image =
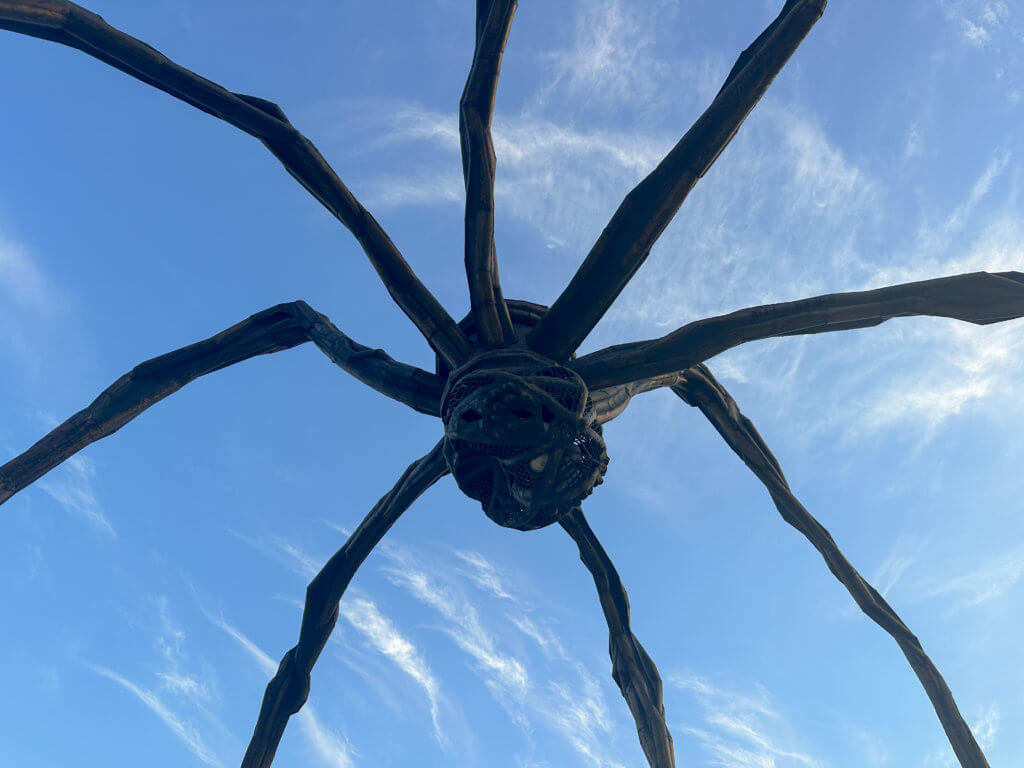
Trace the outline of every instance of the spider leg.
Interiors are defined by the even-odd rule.
[[[988,768],[988,762],[963,718],[945,681],[914,635],[887,602],[846,559],[829,533],[800,503],[792,493],[777,461],[751,422],[740,411],[735,401],[704,365],[698,365],[684,372],[680,382],[671,389],[689,405],[699,408],[729,445],[766,487],[783,519],[803,534],[821,554],[830,570],[849,592],[863,612],[894,638],[926,691],[962,768]]]
[[[630,625],[630,611],[627,593],[614,566],[589,525],[581,510],[577,507],[559,521],[561,525],[575,541],[579,549],[580,558],[592,574],[609,629],[609,651],[613,665],[613,677],[629,707],[637,726],[640,743],[651,768],[674,768],[675,764],[672,738],[665,721],[661,679],[656,666],[632,632]]]
[[[277,672],[266,688],[255,729],[241,764],[242,768],[269,768],[289,718],[300,710],[308,697],[310,686],[310,674],[337,620],[340,599],[358,568],[395,522],[421,494],[449,471],[439,442],[429,453],[409,466],[393,488],[381,498],[343,545],[327,562],[308,586],[298,643],[284,655]]]
[[[463,171],[466,190],[465,234],[465,265],[478,341],[484,346],[497,346],[514,341],[514,331],[499,283],[494,237],[494,190],[496,161],[490,127],[502,54],[517,4],[516,0],[479,0],[477,4],[476,43],[472,64],[460,102],[460,133]]]
[[[719,156],[783,66],[823,13],[827,0],[787,0],[780,14],[740,56],[722,89],[707,109],[656,168],[626,196],[566,288],[528,336],[529,344],[537,351],[559,361],[566,361],[590,332],[648,256],[649,251],[695,185]]]
[[[113,433],[151,406],[199,377],[258,355],[276,352],[312,341],[335,363],[370,387],[423,413],[438,415],[442,383],[439,378],[420,369],[393,360],[382,350],[369,348],[355,342],[335,327],[326,316],[316,312],[304,302],[297,301],[268,308],[207,339],[142,363],[120,378],[98,396],[90,405],[61,424],[23,453],[0,466],[0,504],[89,444]]]
[[[894,317],[925,315],[951,318],[981,325],[1024,317],[1024,272],[976,272],[864,291],[823,295],[803,300],[745,308],[729,314],[695,321],[657,339],[612,346],[571,361],[566,365],[579,373],[589,387],[598,389],[683,370],[742,343],[771,337],[837,331],[874,326]]]
[[[595,410],[597,423],[602,425],[618,417],[625,410],[633,396],[657,389],[674,386],[680,379],[682,374],[675,372],[590,391],[589,392]]]
[[[356,199],[309,139],[294,128],[278,105],[260,98],[234,93],[174,63],[143,42],[110,26],[99,16],[78,5],[62,0],[0,0],[0,28],[56,42],[79,50],[236,127],[260,140],[301,184],[354,234],[397,305],[404,311],[440,355],[454,368],[472,352],[468,341],[454,321],[414,273],[380,225]]]

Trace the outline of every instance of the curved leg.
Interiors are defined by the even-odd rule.
[[[0,466],[0,504],[89,444],[113,433],[154,404],[201,376],[258,355],[276,352],[312,341],[339,366],[376,390],[425,413],[437,416],[442,384],[439,378],[420,369],[394,361],[381,350],[368,348],[356,343],[335,327],[327,317],[316,312],[303,301],[278,305],[260,312],[208,339],[142,363],[120,378],[98,396],[90,405],[61,424],[23,453]]]
[[[458,326],[417,277],[383,229],[347,188],[310,140],[294,128],[278,105],[260,98],[234,93],[174,63],[153,48],[107,24],[101,17],[67,0],[0,0],[0,28],[56,42],[79,50],[236,127],[260,140],[294,177],[356,237],[394,300],[453,369],[470,355],[470,344]]]
[[[640,743],[651,768],[675,768],[673,742],[665,721],[661,680],[656,666],[632,632],[630,625],[630,612],[627,594],[611,561],[593,532],[580,509],[576,508],[559,522],[577,544],[581,559],[591,573],[598,591],[603,612],[609,627],[609,650],[613,665],[613,677],[629,707],[637,726]]]
[[[797,301],[751,307],[728,314],[692,322],[658,339],[611,346],[567,363],[593,388],[601,388],[684,370],[741,343],[778,336],[820,333],[874,326],[894,317],[922,315],[945,317],[981,325],[1024,317],[1024,272],[977,272],[862,291],[824,295]]]
[[[311,671],[337,621],[340,599],[359,566],[405,510],[425,491],[448,472],[439,442],[429,453],[409,466],[395,485],[372,509],[342,547],[328,561],[308,586],[298,644],[285,654],[274,677],[267,686],[254,732],[242,762],[242,768],[269,768],[289,718],[300,710],[308,697]]]
[[[857,571],[845,558],[828,532],[800,503],[792,493],[778,463],[750,421],[740,411],[734,400],[703,365],[684,371],[684,380],[671,389],[686,402],[700,409],[733,450],[765,485],[783,519],[803,534],[821,554],[830,570],[847,589],[863,612],[893,637],[906,657],[929,697],[962,768],[989,768],[985,756],[959,711],[947,684],[931,660],[925,653],[918,639],[907,627],[888,603]]]
[[[722,89],[708,108],[657,167],[626,196],[566,288],[527,338],[536,351],[560,361],[567,361],[644,262],[650,250],[694,186],[722,152],[783,66],[824,12],[826,0],[787,0],[779,16],[740,56]]]
[[[633,396],[654,390],[673,386],[681,380],[682,374],[677,372],[667,374],[634,381],[628,383],[591,391],[590,395],[596,414],[596,420],[598,424],[604,424],[618,417],[627,407]]]
[[[460,102],[460,134],[463,170],[466,190],[465,233],[465,264],[478,341],[485,346],[497,346],[514,341],[514,331],[499,281],[494,239],[494,189],[496,161],[490,127],[502,54],[517,4],[516,0],[479,0],[477,4],[476,43],[472,64]]]

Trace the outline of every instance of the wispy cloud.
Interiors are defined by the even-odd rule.
[[[1017,5],[999,0],[941,0],[935,5],[950,26],[955,38],[972,56],[990,66],[992,77],[1011,104],[1018,103],[1022,97],[1019,78],[1018,53],[1021,38],[1024,33],[1024,20]]]
[[[439,743],[444,744],[447,740],[440,723],[440,711],[441,693],[440,686],[418,648],[398,630],[394,623],[382,614],[374,602],[363,598],[349,597],[341,602],[341,615],[358,630],[363,633],[376,650],[390,659],[422,688],[428,699],[435,735]]]
[[[209,714],[206,707],[217,698],[216,685],[209,675],[201,677],[186,668],[186,656],[184,648],[187,636],[185,631],[171,616],[170,602],[166,596],[161,596],[157,601],[157,607],[160,630],[154,642],[156,648],[163,661],[163,668],[156,673],[156,677],[160,680],[162,689],[186,701],[193,706]]]
[[[571,30],[564,31],[560,38],[568,40],[566,47],[547,52],[543,56],[547,80],[529,100],[527,110],[533,112],[551,108],[553,101],[571,100],[574,107],[586,107],[596,100],[604,104],[627,104],[634,110],[641,109],[658,95],[656,73],[668,66],[654,51],[656,24],[652,23],[653,9],[621,0],[591,0],[579,4],[573,17]],[[660,19],[664,24],[667,6],[662,6]]]
[[[984,749],[990,749],[993,745],[998,731],[1001,714],[999,708],[993,704],[986,709],[972,722],[971,727],[973,733],[978,740],[980,745]]]
[[[53,290],[46,278],[27,253],[26,249],[0,234],[0,294],[6,303],[37,311],[51,309],[51,300],[53,296]]]
[[[552,697],[544,708],[546,718],[587,762],[596,768],[604,766],[622,768],[618,762],[610,758],[602,746],[611,730],[611,724],[602,694],[593,679],[584,676],[582,686],[553,682],[548,687]]]
[[[274,535],[264,535],[256,536],[244,534],[233,529],[227,528],[227,532],[256,551],[276,561],[291,571],[307,580],[312,579],[324,564],[307,553],[300,547],[282,537]]]
[[[969,45],[981,48],[989,46],[993,41],[993,37],[1006,25],[1011,15],[1009,6],[1000,0],[942,0],[940,4],[948,20],[956,25],[962,40]]]
[[[95,466],[91,460],[81,455],[76,455],[71,457],[36,485],[63,507],[70,514],[81,519],[100,532],[111,537],[117,537],[116,532],[104,513],[98,500],[93,485],[93,479],[96,473]]]
[[[901,537],[892,548],[884,561],[875,571],[870,581],[883,597],[887,597],[901,580],[909,568],[916,562],[918,555],[916,548],[908,544],[906,540]]]
[[[517,610],[506,615],[510,622],[521,632],[536,643],[548,658],[565,661],[570,658],[560,637],[549,627],[541,623],[531,614],[523,610]]]
[[[456,551],[454,556],[471,567],[456,569],[456,573],[462,575],[486,594],[501,601],[506,605],[505,618],[525,636],[534,642],[548,659],[559,662],[569,662],[573,661],[558,633],[554,631],[542,617],[538,616],[535,607],[517,593],[516,589],[510,585],[510,577],[488,559],[478,552]],[[586,675],[585,669],[579,668],[580,673]]]
[[[1024,577],[1024,545],[990,559],[979,566],[968,569],[949,567],[945,569],[946,575],[925,585],[922,591],[925,597],[951,601],[954,612],[978,606],[1000,598],[1021,582]]]
[[[469,567],[469,571],[461,568],[460,572],[467,576],[478,586],[495,597],[508,600],[514,599],[504,583],[504,579],[496,567],[482,555],[476,552],[462,551],[456,551],[455,556]]]
[[[580,250],[600,232],[600,217],[607,217],[615,207],[615,195],[622,195],[659,161],[672,144],[672,135],[650,136],[565,126],[541,116],[527,114],[515,116],[496,116],[492,125],[495,150],[500,159],[495,192],[500,210],[534,227],[555,251]],[[409,103],[377,103],[344,130],[370,130],[374,138],[369,145],[384,149],[428,143],[433,159],[427,167],[401,177],[374,176],[360,183],[369,204],[375,207],[461,205],[465,195],[459,168],[459,142],[456,117]]]
[[[432,608],[448,621],[448,632],[456,644],[474,660],[480,669],[486,672],[486,682],[503,704],[509,694],[513,700],[521,700],[531,685],[525,665],[520,660],[499,650],[496,638],[484,625],[475,606],[464,597],[418,568],[408,553],[392,552],[390,556],[393,564],[384,570],[393,583],[406,589],[416,598]]]
[[[348,594],[340,603],[340,615],[366,638],[375,651],[388,658],[397,668],[410,677],[422,688],[427,698],[435,735],[441,746],[447,745],[447,737],[441,725],[440,712],[443,699],[440,685],[421,652],[411,640],[401,632],[394,622],[382,613],[375,602],[367,597]],[[307,581],[320,570],[322,564],[299,546],[280,536],[249,536],[230,529],[231,534],[257,551],[275,560]],[[232,636],[241,643],[243,636],[231,628]],[[331,528],[340,529],[335,524],[325,521]],[[303,610],[302,603],[295,603],[298,610]],[[248,652],[254,653],[254,645]]]
[[[387,554],[392,563],[383,570],[393,582],[436,611],[445,621],[444,629],[460,649],[472,659],[485,684],[508,714],[511,720],[529,734],[539,727],[551,728],[594,768],[619,766],[607,748],[612,726],[601,684],[577,658],[570,657],[565,642],[548,625],[537,609],[518,596],[524,588],[479,552],[456,552],[455,557],[464,567],[455,568],[455,574],[463,577],[482,592],[487,602],[476,604],[453,583],[438,575],[446,569],[424,567],[412,552],[392,545]],[[505,650],[502,632],[492,625],[507,620],[537,645],[544,658],[537,659],[524,651],[515,655]],[[495,608],[498,618],[485,618],[482,612],[486,608]]]
[[[0,322],[4,330],[0,337],[0,353],[10,353],[23,370],[14,369],[11,373],[29,372],[36,376],[47,364],[46,356],[42,351],[53,341],[47,337],[58,329],[62,336],[68,335],[68,327],[56,325],[63,320],[70,302],[66,294],[46,273],[40,265],[41,261],[30,249],[11,235],[0,210]]]
[[[144,705],[154,713],[189,750],[194,755],[204,763],[215,768],[219,768],[224,765],[209,749],[204,743],[198,731],[193,724],[181,718],[169,709],[157,693],[136,684],[112,670],[102,666],[90,665],[92,671],[116,683],[131,693]]]
[[[691,675],[677,675],[670,678],[673,684],[694,696],[703,709],[704,723],[700,726],[691,726],[685,730],[697,738],[714,759],[715,764],[727,768],[781,768],[788,765],[800,765],[812,768],[824,765],[820,761],[794,746],[789,746],[788,725],[772,703],[770,695],[762,689],[753,694],[732,692],[721,688],[702,678]]]
[[[323,764],[337,768],[350,768],[354,765],[349,748],[345,741],[324,726],[312,704],[308,701],[296,716],[302,732],[310,746]],[[257,645],[245,635],[222,618],[208,613],[209,620],[235,641],[252,659],[269,679],[277,672],[278,664]]]

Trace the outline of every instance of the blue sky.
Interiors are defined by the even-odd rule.
[[[375,394],[306,347],[238,364],[192,384],[8,501],[2,519],[1,762],[31,768],[67,765],[233,766],[241,759],[269,673],[296,638],[305,583],[407,465],[440,438],[440,423]],[[282,300],[304,299],[353,337],[410,364],[433,368],[425,342],[387,296],[354,240],[252,139],[71,49],[5,33],[0,39],[0,393],[0,453],[13,457],[138,362],[203,338]],[[834,3],[727,150],[685,204],[643,268],[582,349],[656,336],[690,320],[755,304],[978,270],[1024,269],[1024,140],[1024,16],[1008,1],[915,0],[905,3]],[[916,317],[861,331],[750,343],[709,363],[776,453],[796,493],[923,640],[995,766],[1024,765],[1024,475],[1024,327],[1019,322],[984,328]],[[892,640],[860,614],[808,544],[780,520],[764,490],[695,411],[665,392],[641,396],[607,429],[609,475],[584,508],[630,591],[635,632],[660,666],[678,764],[755,768],[955,765],[930,705]],[[311,705],[288,729],[275,766],[456,766],[638,768],[644,764],[629,714],[610,678],[606,631],[591,580],[558,526],[526,534],[495,527],[447,478],[405,515],[354,581],[314,677]],[[109,0],[89,7],[226,88],[278,101],[379,219],[429,288],[457,318],[469,308],[462,268],[461,183],[455,110],[471,56],[472,2],[250,4]],[[626,192],[656,164],[713,96],[736,56],[776,14],[780,2],[572,1],[522,4],[507,47],[493,126],[498,165],[496,237],[506,296],[551,303]]]

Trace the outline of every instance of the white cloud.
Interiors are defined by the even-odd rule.
[[[186,656],[184,647],[187,636],[185,630],[180,627],[172,617],[168,597],[162,596],[157,601],[157,607],[160,632],[155,639],[154,644],[163,661],[163,668],[156,673],[161,689],[178,697],[182,700],[208,714],[206,706],[217,698],[216,685],[210,673],[201,678],[194,673],[186,670]]]
[[[583,673],[578,681],[571,684],[551,682],[549,689],[555,696],[546,707],[546,717],[579,754],[595,767],[621,768],[621,764],[609,756],[602,745],[606,743],[613,726],[600,687],[592,676]]]
[[[905,162],[924,154],[924,130],[920,121],[914,121],[910,126],[907,132],[902,156],[902,160]]]
[[[354,764],[347,743],[323,724],[311,703],[307,702],[295,717],[307,742],[323,764],[337,768],[351,768]],[[276,673],[278,665],[274,660],[246,636],[222,618],[207,614],[211,622],[226,633],[246,651],[268,679]]]
[[[979,48],[988,47],[993,41],[993,37],[1005,26],[1011,15],[1008,5],[1000,0],[993,2],[989,0],[943,0],[940,4],[948,20],[957,26],[960,36],[968,45]]]
[[[155,692],[139,686],[115,672],[105,667],[89,665],[94,672],[113,681],[131,693],[158,717],[193,754],[204,763],[215,768],[219,768],[224,765],[205,745],[198,731],[193,724],[182,719],[168,708],[168,707]]]
[[[475,606],[452,589],[441,584],[415,565],[406,553],[391,553],[394,565],[386,568],[385,573],[393,583],[406,589],[418,599],[435,610],[450,623],[449,633],[455,643],[474,660],[480,669],[485,672],[487,684],[502,704],[506,702],[505,694],[520,702],[530,686],[529,676],[523,663],[515,657],[501,652],[494,636],[484,625]]]
[[[466,551],[456,551],[455,556],[466,564],[470,566],[470,570],[459,569],[459,572],[465,575],[479,587],[493,596],[501,599],[510,600],[514,599],[497,568],[479,553]]]
[[[435,736],[440,744],[447,745],[447,738],[440,724],[440,712],[442,697],[440,686],[419,649],[383,614],[371,599],[347,594],[340,604],[340,615],[365,636],[376,651],[387,657],[405,674],[413,678],[423,689],[428,700]],[[266,536],[254,537],[229,529],[229,533],[259,552],[275,560],[308,581],[318,573],[322,564],[298,546],[280,536]],[[240,642],[249,641],[232,628],[222,627]],[[323,522],[348,536],[350,532],[328,521]],[[300,613],[304,608],[303,603],[295,602]],[[250,653],[254,654],[255,646],[246,646]]]
[[[888,597],[889,594],[902,579],[907,570],[917,561],[916,547],[909,546],[905,540],[901,538],[893,547],[887,557],[874,573],[870,581],[883,597]]]
[[[522,609],[508,614],[509,621],[522,633],[534,641],[549,658],[557,660],[568,660],[569,656],[562,641],[555,632],[548,627],[538,623],[537,619]]]
[[[953,236],[962,231],[975,212],[979,203],[989,194],[993,185],[1006,170],[1011,160],[1011,153],[1003,149],[996,149],[986,167],[971,187],[967,197],[959,204],[954,209],[940,226],[931,228],[923,227],[919,233],[918,258],[913,268],[918,270],[920,275],[921,263],[936,252],[948,247]]]
[[[654,13],[660,13],[660,20],[664,25],[669,8],[664,4],[655,9],[619,0],[589,0],[578,4],[572,19],[572,30],[562,30],[559,39],[571,39],[567,47],[542,54],[546,80],[528,102],[527,111],[549,110],[554,106],[565,106],[566,101],[571,102],[576,111],[598,104],[604,106],[626,105],[638,112],[658,97],[656,73],[667,69],[670,65],[656,56],[654,50],[656,25]],[[639,18],[646,11],[648,18]]]
[[[1024,577],[1024,547],[1017,547],[991,559],[976,568],[968,569],[951,565],[944,569],[947,575],[924,586],[924,596],[952,602],[952,608],[954,612],[978,606],[1000,598],[1017,585]]]
[[[207,699],[209,695],[205,685],[190,675],[171,672],[156,672],[157,676],[161,681],[163,687],[172,692],[192,699]]]
[[[549,626],[537,608],[518,597],[524,588],[478,552],[455,552],[459,562],[472,564],[472,570],[458,568],[455,572],[480,588],[489,602],[478,605],[472,602],[453,584],[443,583],[443,576],[431,577],[426,574],[444,572],[444,567],[427,569],[419,564],[411,553],[393,546],[386,552],[393,564],[383,569],[390,579],[439,613],[446,621],[445,630],[459,648],[473,660],[487,687],[506,710],[511,720],[528,734],[540,727],[551,728],[591,766],[614,768],[620,765],[609,753],[608,744],[613,722],[609,715],[601,683],[581,662],[566,651],[566,643]],[[514,656],[503,650],[502,633],[493,629],[481,611],[490,606],[537,645],[545,658],[540,661],[525,653]]]
[[[45,349],[52,343],[51,335],[56,332],[65,338],[70,331],[64,323],[71,303],[68,298],[46,274],[31,250],[4,232],[3,212],[0,210],[0,326],[4,330],[0,334],[0,353],[10,354],[18,366],[7,365],[11,374],[27,373],[38,375],[46,363]]]
[[[770,695],[762,689],[755,694],[731,692],[716,686],[705,679],[691,675],[675,675],[670,681],[696,698],[702,709],[704,720],[702,726],[691,726],[685,730],[697,738],[712,757],[715,763],[723,768],[780,768],[799,765],[814,768],[825,764],[788,743],[794,740],[787,734],[790,729],[782,716],[772,704]]]
[[[674,142],[673,135],[653,136],[568,127],[540,116],[495,116],[492,130],[498,166],[495,194],[499,212],[529,223],[556,249],[578,251],[589,246],[623,194],[659,162]],[[386,149],[392,145],[430,144],[434,158],[428,166],[399,176],[373,176],[359,184],[370,207],[463,205],[464,194],[459,165],[458,118],[413,104],[373,104],[357,123],[350,123],[346,130],[371,130],[370,146]]]
[[[279,536],[252,536],[244,534],[228,527],[227,532],[256,551],[275,560],[292,572],[307,580],[311,580],[319,571],[323,564],[296,545]]]
[[[44,276],[23,247],[0,234],[0,294],[5,304],[13,303],[27,309],[38,311],[51,309],[53,290]]]
[[[400,632],[393,622],[383,615],[372,601],[355,597],[346,597],[341,603],[341,615],[358,630],[364,634],[377,651],[389,658],[421,687],[428,698],[435,735],[439,743],[444,744],[447,740],[439,722],[441,695],[440,686],[418,648]]]
[[[988,750],[993,746],[998,729],[1001,713],[997,706],[993,704],[986,709],[981,714],[971,725],[971,729],[979,744],[983,749]]]
[[[116,531],[105,515],[97,499],[92,482],[96,472],[94,463],[89,459],[79,454],[71,457],[37,483],[38,487],[57,502],[69,513],[83,520],[97,530],[111,537],[117,537]]]

